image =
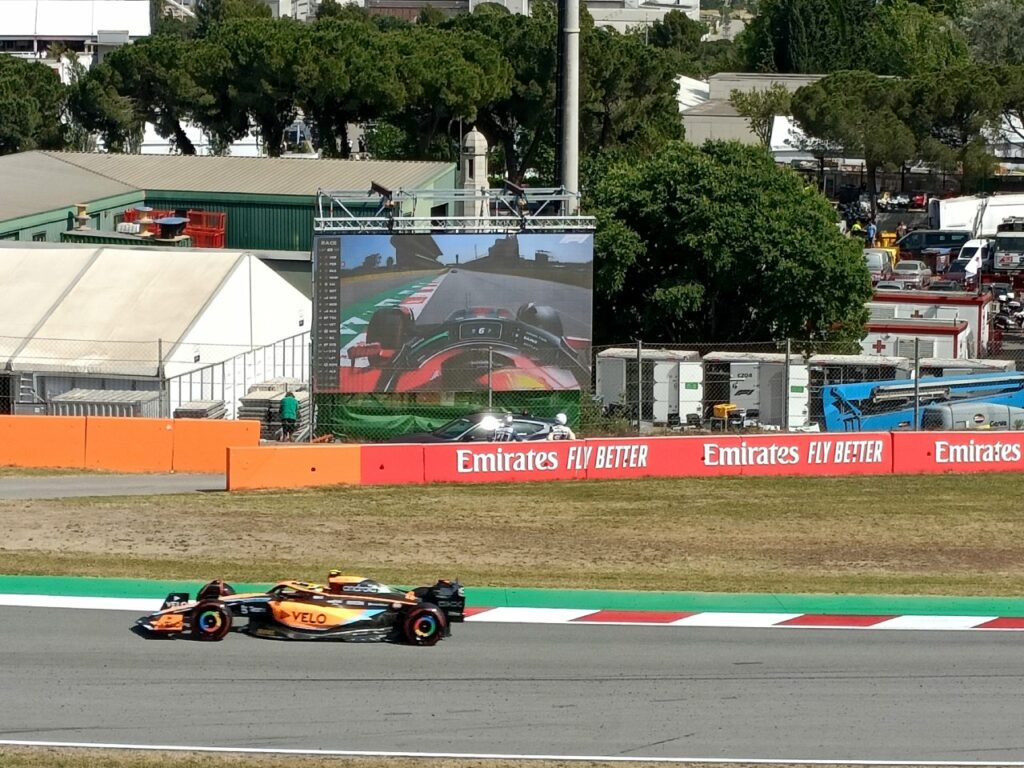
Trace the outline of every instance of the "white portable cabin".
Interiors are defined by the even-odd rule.
[[[936,358],[923,358],[920,362],[920,374],[922,378],[929,377],[964,376],[973,374],[1011,372],[1016,370],[1016,362],[1011,360],[962,358],[958,359]]]
[[[800,354],[790,355],[787,393],[786,355],[781,353],[712,352],[704,356],[705,407],[709,412],[715,404],[730,403],[747,412],[756,411],[759,423],[791,429],[803,427],[808,423],[809,413],[808,368]],[[788,397],[788,424],[786,422]]]
[[[635,348],[611,348],[598,353],[596,357],[596,392],[604,407],[613,409],[618,408],[627,414],[635,414],[638,390],[643,406],[643,418],[658,424],[686,423],[688,416],[700,418],[703,404],[703,368],[699,354],[694,351],[642,349],[639,356]]]
[[[883,324],[892,320],[901,321],[905,319],[947,321],[963,321],[967,323],[970,345],[963,357],[982,357],[988,353],[990,344],[990,330],[995,308],[991,293],[977,294],[966,292],[918,291],[878,291],[868,306],[870,316],[869,324]],[[882,354],[913,357],[912,344],[909,353],[890,348]],[[936,351],[922,356],[933,357],[960,357]],[[865,348],[866,355],[876,353]]]
[[[915,341],[919,342],[918,351],[921,358],[968,358],[973,354],[974,345],[968,322],[956,319],[906,318],[881,321],[868,321],[867,334],[860,344],[865,355],[895,355],[913,359],[915,352]]]

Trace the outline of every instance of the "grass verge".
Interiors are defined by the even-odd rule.
[[[665,479],[467,486],[361,487],[292,492],[0,501],[0,574],[105,576],[129,578],[194,579],[219,576],[238,581],[261,582],[286,577],[322,578],[328,568],[340,568],[407,585],[455,575],[469,585],[690,591],[966,595],[1019,595],[1024,589],[1024,516],[1009,502],[1024,492],[1024,475],[929,476],[925,477]]]

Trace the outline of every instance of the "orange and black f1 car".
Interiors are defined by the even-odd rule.
[[[132,630],[144,638],[188,638],[207,641],[220,641],[232,630],[258,637],[275,639],[328,640],[358,642],[391,641],[431,647],[450,633],[450,623],[463,621],[465,605],[464,589],[457,581],[440,580],[434,585],[403,592],[374,580],[342,575],[331,570],[327,586],[299,581],[281,581],[266,592],[239,594],[221,579],[210,582],[200,589],[193,601],[187,593],[170,593],[158,612],[138,619]]]

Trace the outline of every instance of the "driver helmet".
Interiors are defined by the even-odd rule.
[[[505,414],[504,420],[505,426],[509,426],[509,427],[513,424],[514,418],[512,414]]]
[[[567,421],[567,416],[563,413],[558,413],[555,418],[556,422],[560,425],[566,425]]]

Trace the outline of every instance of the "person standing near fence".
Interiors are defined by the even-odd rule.
[[[572,429],[567,424],[567,418],[565,414],[559,413],[556,417],[556,423],[552,426],[546,440],[575,440],[576,436]]]
[[[291,443],[294,439],[294,433],[297,425],[299,406],[297,400],[292,392],[288,391],[282,399],[280,403],[280,413],[282,428],[283,441]]]

